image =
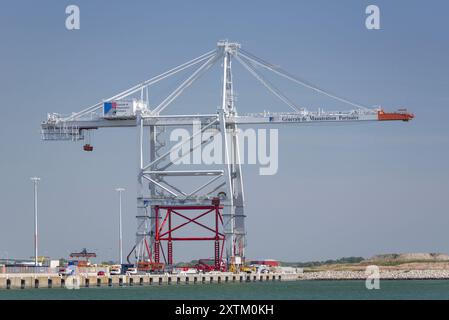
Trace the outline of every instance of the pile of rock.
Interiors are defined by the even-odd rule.
[[[390,254],[386,254],[376,255],[369,259],[362,261],[366,263],[385,262],[404,262],[419,261],[438,262],[449,261],[449,255],[442,253],[403,253],[399,254],[394,253]]]
[[[449,270],[390,270],[386,271],[380,271],[380,279],[389,280],[398,280],[421,279],[449,279]],[[318,271],[316,272],[306,272],[301,274],[300,279],[305,280],[364,280],[367,278],[367,274],[363,271]]]

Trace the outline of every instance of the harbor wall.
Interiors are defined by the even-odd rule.
[[[62,276],[51,274],[37,274],[33,275],[27,274],[4,274],[0,275],[0,289],[21,289],[44,288],[82,288],[108,286],[112,287],[129,286],[142,286],[175,285],[200,284],[239,282],[244,283],[266,281],[293,281],[299,279],[299,274],[295,273],[245,274],[220,273],[218,274],[190,274],[186,275],[172,274],[150,275],[118,275],[100,276],[92,275]]]

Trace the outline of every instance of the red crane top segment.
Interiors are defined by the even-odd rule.
[[[394,112],[384,112],[382,109],[378,111],[378,120],[381,121],[385,121],[398,120],[407,121],[411,120],[415,117],[413,113],[409,113],[406,109],[399,109],[398,111]]]

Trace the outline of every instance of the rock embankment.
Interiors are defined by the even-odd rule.
[[[436,262],[449,261],[449,255],[442,253],[401,253],[399,254],[395,253],[390,254],[384,254],[376,255],[371,258],[364,261],[365,262],[397,262],[418,261],[423,261]]]
[[[389,280],[401,280],[424,279],[449,279],[449,270],[391,270],[386,271],[380,271],[380,279]],[[301,280],[365,280],[367,276],[364,271],[315,271],[313,272],[305,272],[299,276]]]

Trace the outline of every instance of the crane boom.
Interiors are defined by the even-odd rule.
[[[265,125],[274,124],[303,124],[326,123],[338,123],[376,121],[408,121],[414,119],[414,114],[410,113],[403,109],[393,112],[386,112],[381,108],[370,110],[359,110],[327,112],[322,110],[314,112],[305,111],[284,113],[268,112],[237,115],[228,115],[226,122],[229,124],[244,125],[259,124]],[[113,119],[101,117],[90,119],[68,120],[60,119],[50,116],[49,119],[41,124],[42,132],[42,138],[45,140],[81,140],[85,137],[82,133],[83,130],[92,130],[102,128],[137,127],[137,115],[132,115],[125,118],[117,118]],[[192,124],[192,119],[196,119],[204,123],[208,123],[213,119],[220,121],[218,114],[208,114],[204,115],[177,115],[163,116],[141,115],[144,126],[160,125],[161,126],[183,126]],[[67,132],[67,137],[62,134]]]

